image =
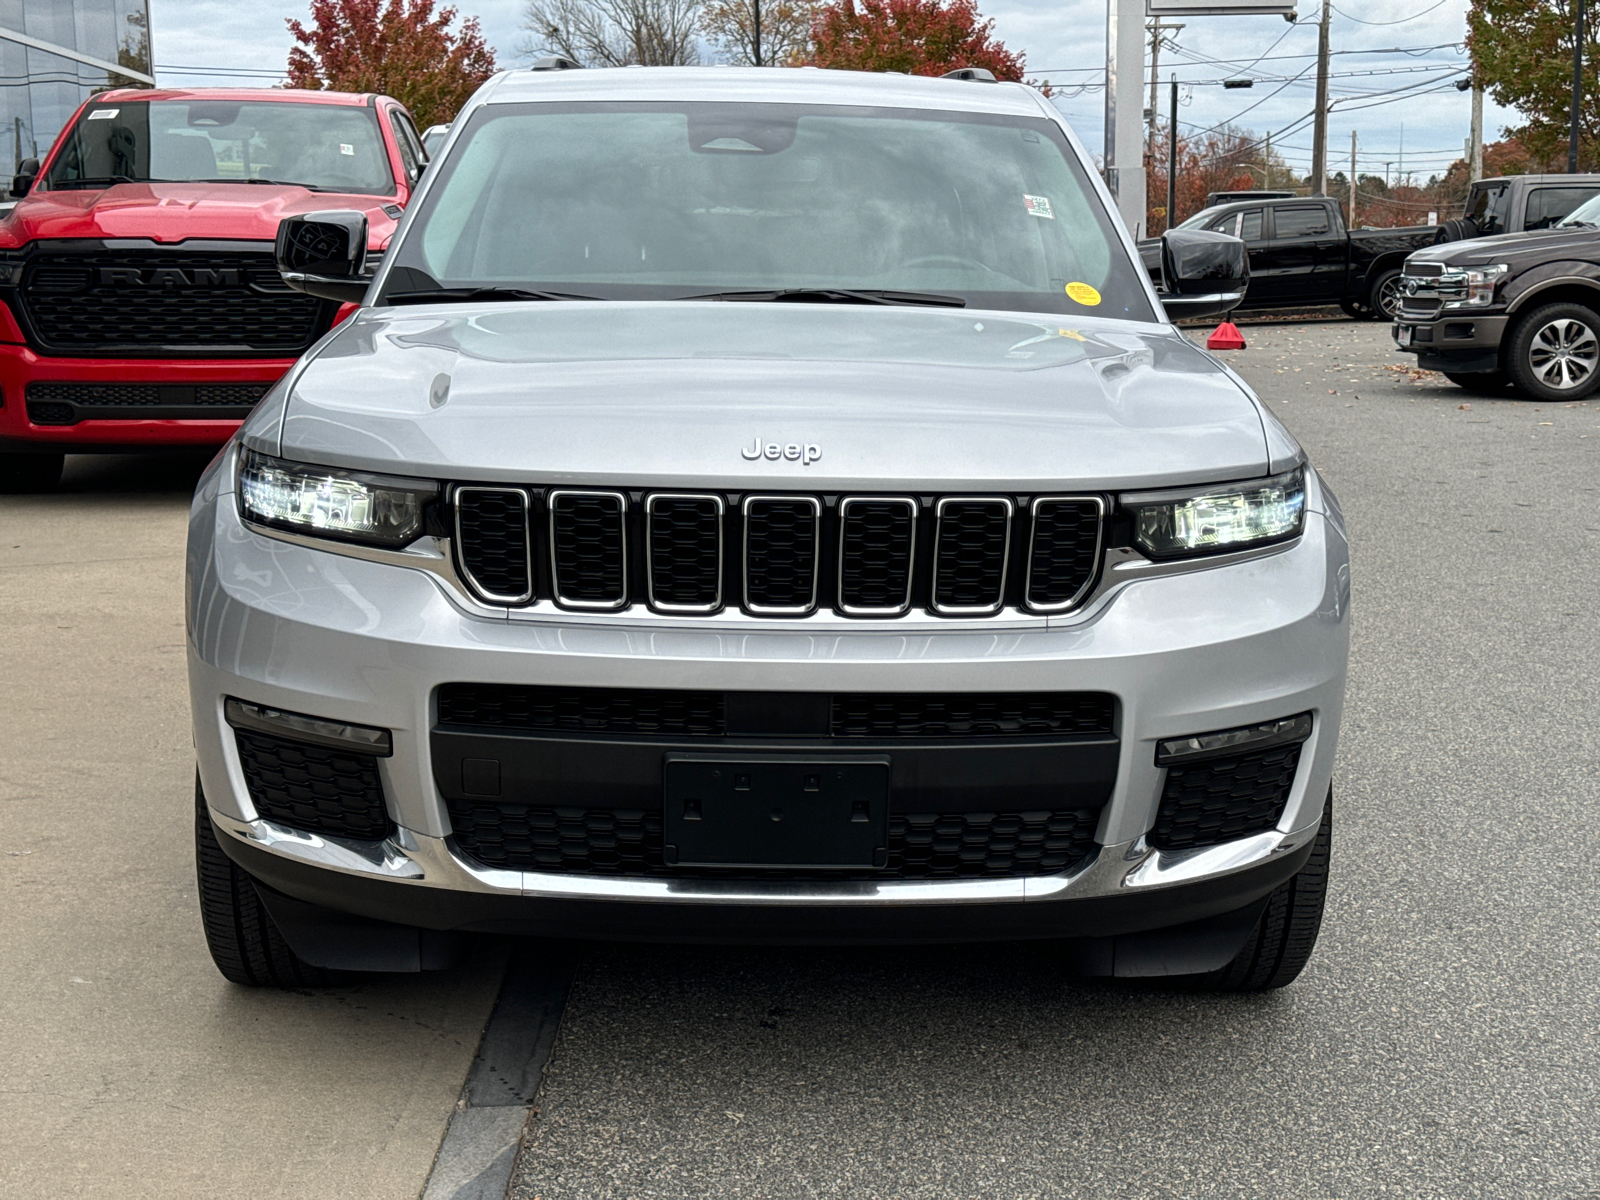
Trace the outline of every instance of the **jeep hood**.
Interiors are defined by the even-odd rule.
[[[1587,258],[1600,249],[1600,229],[1552,229],[1517,233],[1438,244],[1414,252],[1408,261],[1438,263],[1454,267],[1478,266],[1502,262],[1516,264],[1557,260],[1569,254]]]
[[[169,184],[119,184],[107,188],[43,191],[25,196],[0,225],[0,248],[14,249],[36,239],[65,239],[140,238],[168,244],[193,239],[273,241],[282,218],[318,210],[355,209],[367,213],[370,247],[385,246],[396,226],[396,217],[384,209],[396,206],[394,197],[314,192],[302,187],[229,183],[173,183]]]
[[[578,485],[827,488],[1140,487],[1258,476],[1267,472],[1267,438],[1254,399],[1216,361],[1167,327],[1076,318],[914,308],[698,302],[598,302],[366,308],[334,332],[287,381],[287,402],[266,404],[246,429],[248,443],[291,459],[423,477]],[[809,464],[780,456],[788,445],[819,447],[821,457]]]

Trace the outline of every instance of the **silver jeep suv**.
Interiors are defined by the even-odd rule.
[[[1349,625],[1347,543],[1337,504],[1292,437],[1234,373],[1181,337],[1170,318],[1227,311],[1246,285],[1242,244],[1216,233],[1169,233],[1162,290],[1154,290],[1080,142],[1038,92],[969,71],[944,79],[800,70],[569,70],[559,61],[491,79],[459,117],[380,264],[370,269],[361,215],[334,211],[286,220],[278,236],[279,270],[303,292],[363,303],[276,386],[202,478],[191,515],[187,599],[201,894],[210,947],[223,975],[242,984],[302,985],[344,970],[416,970],[449,964],[472,933],[787,942],[1051,938],[1088,975],[1190,975],[1197,986],[1255,990],[1289,983],[1309,959],[1323,907]]]

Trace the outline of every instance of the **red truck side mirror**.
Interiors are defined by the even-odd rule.
[[[19,198],[26,195],[30,190],[39,172],[40,162],[37,158],[29,158],[21,161],[13,178],[10,189],[13,196]]]

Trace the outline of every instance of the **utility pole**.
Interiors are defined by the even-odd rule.
[[[1272,181],[1271,139],[1272,135],[1270,130],[1265,134],[1264,145],[1263,184],[1264,189],[1270,190]]]
[[[1105,106],[1105,180],[1128,232],[1138,238],[1146,218],[1146,184],[1142,150],[1142,90],[1144,38],[1144,0],[1107,0],[1107,48]]]
[[[753,6],[753,52],[754,66],[759,67],[763,66],[763,62],[761,38],[761,0],[752,0]]]
[[[1351,146],[1349,184],[1349,199],[1347,223],[1351,228],[1355,228],[1357,196],[1357,131],[1351,130]]]
[[[1585,34],[1585,0],[1576,0],[1576,10],[1570,132],[1569,139],[1568,173],[1576,174],[1578,170],[1581,109],[1583,90],[1583,46]]]
[[[1322,11],[1319,27],[1312,171],[1312,195],[1326,195],[1327,140],[1331,0],[1322,0]]]
[[[1172,229],[1175,223],[1177,200],[1177,184],[1176,179],[1178,159],[1178,106],[1179,96],[1177,80],[1174,73],[1170,78],[1169,143],[1167,182],[1167,202],[1166,229]]]
[[[1153,17],[1150,25],[1151,52],[1150,101],[1149,105],[1150,117],[1147,154],[1153,159],[1155,153],[1158,127],[1159,79],[1158,74],[1160,45],[1164,33],[1177,33],[1185,28],[1184,24],[1163,24],[1161,17]]]
[[[1475,181],[1483,176],[1483,90],[1478,80],[1474,77],[1471,95],[1471,114],[1469,168],[1469,182]]]

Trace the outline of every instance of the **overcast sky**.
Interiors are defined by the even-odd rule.
[[[1458,157],[1469,127],[1470,97],[1449,87],[1465,70],[1464,33],[1468,0],[1337,0],[1332,21],[1334,107],[1330,119],[1330,171],[1348,165],[1351,130],[1359,132],[1360,172],[1396,176],[1402,168],[1419,183]],[[1317,0],[1302,0],[1301,23],[1292,27],[1280,16],[1186,18],[1186,28],[1171,37],[1181,50],[1162,49],[1160,105],[1164,121],[1168,102],[1167,77],[1175,71],[1181,85],[1180,120],[1191,134],[1232,119],[1257,134],[1289,128],[1310,111],[1314,98]],[[163,84],[271,84],[282,70],[291,41],[283,20],[308,15],[308,7],[201,0],[150,0],[158,77]],[[1002,42],[1025,53],[1030,76],[1049,80],[1059,91],[1057,103],[1092,150],[1099,152],[1102,135],[1105,0],[979,0]],[[476,14],[503,67],[517,65],[522,0],[462,0],[463,14]],[[1309,169],[1311,133],[1306,125],[1273,144],[1301,172]],[[1517,116],[1486,103],[1486,139],[1491,140]],[[1253,78],[1251,90],[1224,90],[1217,81],[1230,77]],[[264,73],[228,76],[181,71],[179,67]],[[1148,60],[1142,102],[1148,103]]]

